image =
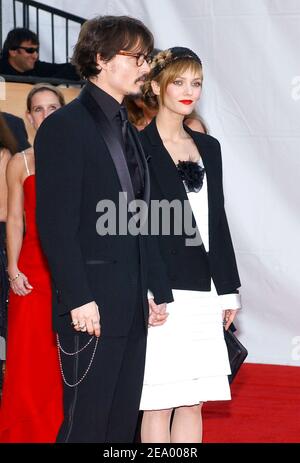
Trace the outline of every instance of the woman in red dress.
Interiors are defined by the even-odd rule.
[[[7,172],[8,196],[7,238],[8,272],[11,286],[8,310],[8,328],[6,368],[0,414],[0,442],[13,443],[54,442],[63,417],[62,394],[62,385],[55,338],[51,320],[51,283],[47,263],[40,246],[35,219],[36,196],[35,187],[35,166],[33,149],[29,148],[21,153],[15,154],[8,163]],[[36,131],[45,118],[64,104],[64,97],[58,89],[47,84],[37,84],[30,92],[27,99],[27,116]],[[26,234],[24,234],[24,214]]]

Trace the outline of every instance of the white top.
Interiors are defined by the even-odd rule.
[[[204,170],[203,184],[201,189],[198,193],[192,192],[187,192],[188,197],[200,235],[206,251],[209,252],[209,233],[208,210],[207,180],[206,176],[206,172]],[[226,310],[233,309],[231,310],[239,309],[242,307],[240,294],[233,293],[231,294],[219,295],[218,297],[222,310]],[[148,298],[152,298],[154,297],[151,291],[148,289]],[[198,163],[202,167],[204,167],[201,158]],[[213,280],[211,285],[214,287]]]
[[[209,251],[209,233],[208,210],[207,180],[207,179],[205,170],[204,172],[203,183],[201,190],[197,193],[191,192],[187,192],[187,194],[194,216],[202,241],[207,252]],[[240,294],[233,293],[218,296],[221,305],[223,310],[230,309],[241,309],[241,298]],[[201,159],[198,163],[201,167],[204,167]]]

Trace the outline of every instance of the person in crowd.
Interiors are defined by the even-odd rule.
[[[192,130],[184,124],[184,119],[190,116],[201,94],[203,76],[200,58],[192,50],[182,47],[174,47],[160,53],[155,57],[144,87],[145,98],[152,100],[152,107],[157,108],[157,117],[139,134],[146,156],[150,158],[151,200],[181,204],[180,208],[175,208],[168,235],[163,232],[163,226],[159,228],[159,244],[173,292],[174,302],[168,305],[168,318],[165,323],[149,330],[144,381],[140,409],[144,410],[141,432],[142,443],[200,443],[202,436],[201,408],[204,401],[230,400],[230,391],[228,379],[230,367],[223,331],[223,325],[228,329],[241,305],[238,290],[240,283],[234,252],[225,212],[222,179],[222,168],[220,144],[215,138]],[[173,420],[170,428],[172,412]]]
[[[9,286],[7,272],[6,236],[7,204],[7,193],[6,170],[7,164],[11,156],[17,149],[17,143],[4,118],[0,112],[0,336],[4,341],[6,337],[7,321],[7,313],[8,291]],[[0,354],[0,389],[2,389],[2,383],[5,353],[4,350]]]
[[[142,94],[140,95],[129,95],[125,97],[124,102],[127,109],[128,114],[128,118],[133,125],[140,131],[144,129],[152,120],[156,116],[157,112],[156,108],[151,108],[146,102]]]
[[[135,130],[128,121],[125,108],[122,104],[125,94],[138,94],[149,70],[149,55],[153,47],[153,36],[141,21],[125,16],[100,16],[84,23],[74,50],[73,61],[82,76],[87,82],[79,97],[64,108],[48,118],[38,132],[35,142],[37,169],[37,221],[42,245],[49,262],[53,284],[57,297],[53,299],[54,328],[58,335],[60,353],[63,371],[65,418],[58,435],[57,442],[131,442],[134,438],[143,380],[148,322],[156,324],[165,320],[165,303],[173,300],[172,295],[156,240],[139,232],[131,232],[129,226],[133,218],[128,208],[137,198],[148,204],[150,191],[148,167]],[[103,214],[107,201],[112,207],[110,219],[117,227],[107,231]],[[149,306],[147,295],[148,287],[155,297]],[[123,229],[117,219],[122,216],[126,223]],[[143,223],[147,216],[142,215],[138,220]]]
[[[3,45],[0,61],[0,75],[19,76],[31,76],[47,78],[55,78],[71,80],[80,80],[74,66],[69,63],[64,63],[60,64],[41,61],[39,59],[39,40],[36,33],[26,28],[14,28],[8,34]]]
[[[8,310],[8,334],[6,363],[2,401],[0,411],[0,442],[14,443],[19,442],[25,443],[54,442],[60,425],[63,419],[62,384],[55,335],[52,329],[51,305],[52,299],[50,276],[46,259],[42,251],[37,231],[35,215],[36,207],[35,170],[35,153],[31,147],[26,150],[16,154],[8,161],[7,172],[8,193],[7,238],[8,273],[11,287]],[[47,116],[65,105],[64,96],[57,88],[47,84],[38,84],[32,88],[27,97],[27,116],[36,131]]]
[[[12,114],[5,112],[0,112],[0,121],[2,117],[13,135],[17,143],[17,145],[14,149],[13,155],[16,152],[20,152],[30,147],[30,144],[28,140],[28,136],[25,125],[23,119]]]

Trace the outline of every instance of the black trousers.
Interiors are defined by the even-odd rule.
[[[128,443],[133,442],[138,416],[139,406],[143,383],[146,345],[146,332],[141,300],[137,305],[134,319],[128,337],[100,337],[93,362],[89,371],[81,383],[76,387],[70,387],[64,384],[64,419],[57,438],[58,443]],[[62,355],[62,363],[66,379],[69,383],[73,384],[80,379],[88,367],[95,345],[95,337],[87,348],[73,356]],[[86,345],[90,337],[84,333],[79,333],[72,336],[60,336],[60,341],[64,350],[74,352]]]

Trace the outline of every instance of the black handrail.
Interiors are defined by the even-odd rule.
[[[79,80],[77,81],[59,78],[47,77],[25,76],[19,76],[7,75],[1,74],[1,78],[6,82],[28,83],[29,84],[46,83],[51,84],[56,86],[59,85],[64,85],[67,87],[81,87],[85,85],[86,81],[84,80]]]
[[[32,9],[35,9],[35,15],[36,31],[38,38],[40,33],[39,20],[39,12],[42,11],[51,14],[51,50],[52,62],[55,62],[55,17],[63,18],[65,21],[65,26],[66,34],[65,38],[66,50],[66,62],[69,61],[69,23],[72,22],[82,25],[86,20],[85,18],[66,12],[50,6],[45,5],[34,0],[11,0],[13,8],[13,20],[14,28],[21,27],[30,28],[30,20]],[[3,2],[0,0],[0,42],[1,48],[3,43],[3,23],[2,16]],[[18,24],[16,10],[16,5],[21,3],[22,9],[22,24]]]
[[[64,11],[38,2],[34,0],[13,0],[13,3],[18,2],[23,4],[25,9],[28,11],[30,5],[31,6],[44,11],[60,17],[68,19],[68,20],[82,24],[86,21],[86,19],[82,17],[77,16]],[[29,25],[24,25],[25,28]]]
[[[0,0],[0,43],[2,48],[2,42],[3,44],[2,37],[2,0]]]

